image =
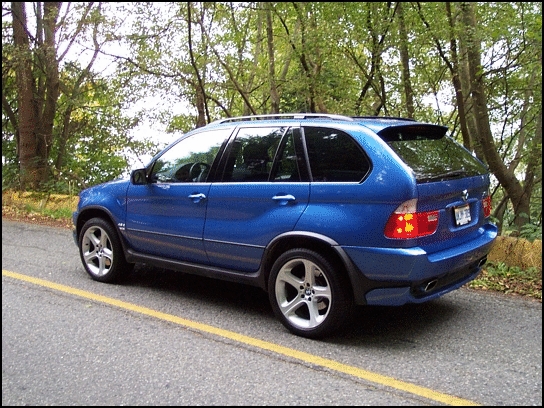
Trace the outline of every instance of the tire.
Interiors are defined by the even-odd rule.
[[[301,248],[287,251],[278,258],[272,267],[268,287],[269,300],[275,315],[288,330],[299,336],[316,339],[325,337],[343,328],[352,313],[353,299],[348,281],[338,268],[323,256],[311,250]]]
[[[86,271],[91,277],[94,280],[107,283],[111,283],[120,279],[123,275],[131,270],[133,265],[126,262],[123,250],[117,232],[110,223],[101,218],[92,218],[84,224],[79,237],[79,249],[81,260]]]

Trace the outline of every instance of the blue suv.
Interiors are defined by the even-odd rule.
[[[340,115],[299,113],[227,118],[186,133],[154,157],[146,167],[132,171],[130,179],[116,180],[81,191],[77,210],[73,213],[74,236],[85,271],[95,280],[110,283],[129,271],[135,262],[257,286],[267,291],[272,308],[279,321],[292,333],[309,338],[323,338],[345,325],[354,305],[399,305],[429,301],[460,287],[477,277],[497,235],[497,227],[490,222],[489,172],[482,163],[447,134],[447,127],[400,118],[378,117],[349,117]]]

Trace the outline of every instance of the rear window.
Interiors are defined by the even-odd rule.
[[[486,166],[459,143],[455,142],[452,138],[446,135],[447,127],[432,125],[411,125],[386,128],[379,132],[379,136],[383,139],[414,172],[418,182],[428,182],[481,175],[488,173]]]

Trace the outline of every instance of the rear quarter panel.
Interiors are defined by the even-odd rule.
[[[326,235],[341,245],[350,246],[388,247],[392,245],[396,247],[406,245],[402,242],[393,243],[384,237],[384,226],[391,213],[403,202],[417,196],[417,186],[409,168],[399,160],[389,146],[373,133],[362,131],[360,126],[343,126],[342,129],[354,137],[365,151],[371,163],[371,170],[364,180],[358,183],[338,183],[316,182],[310,184],[310,203],[296,226],[296,230],[316,232]]]

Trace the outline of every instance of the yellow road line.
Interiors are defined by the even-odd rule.
[[[455,406],[477,406],[482,405],[472,401],[449,395],[390,377],[324,358],[279,345],[201,323],[182,318],[126,302],[37,278],[5,270],[2,270],[2,275],[60,291],[84,298],[114,306],[177,324],[203,332],[212,334],[295,359],[346,374],[377,384],[403,391],[438,402]]]

